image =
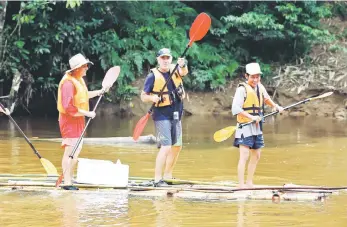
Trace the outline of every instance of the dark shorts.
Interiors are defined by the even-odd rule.
[[[241,138],[235,138],[233,146],[234,145],[235,147],[239,147],[239,145],[242,145],[247,146],[251,149],[259,149],[265,147],[264,140],[262,133],[261,135],[245,137],[245,139],[242,134]]]

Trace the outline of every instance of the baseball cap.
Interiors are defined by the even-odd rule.
[[[172,57],[170,56],[172,56],[171,53],[170,49],[166,48],[164,48],[160,49],[157,53],[157,57],[166,56]]]

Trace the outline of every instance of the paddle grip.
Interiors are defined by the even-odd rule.
[[[160,91],[158,96],[161,97],[164,91],[164,90],[168,83],[171,79],[178,67],[178,63],[177,63],[174,68],[170,75],[166,80],[164,85]],[[182,55],[181,54],[181,58],[184,58],[190,46],[188,44],[184,51]],[[148,112],[150,114],[152,113],[154,106],[155,108],[156,103],[153,103],[151,107]],[[156,105],[159,105],[159,101],[158,104]]]

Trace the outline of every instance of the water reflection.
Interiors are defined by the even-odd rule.
[[[128,226],[128,213],[129,213],[127,192],[125,190],[114,192],[74,192],[68,193],[54,190],[43,192],[10,192],[0,196],[3,209],[0,209],[0,214],[3,220],[1,226],[19,226],[24,218],[27,226],[62,226],[66,227],[91,226]],[[16,207],[15,211],[11,207]],[[14,200],[13,204],[10,199]]]
[[[78,199],[74,193],[68,194],[67,193],[55,199],[53,203],[55,204],[58,213],[61,214],[60,221],[62,226],[66,227],[73,226],[79,227],[82,219],[80,221],[80,212],[78,208]]]
[[[325,226],[332,222],[331,226],[344,226],[347,220],[344,214],[347,209],[347,196],[343,194],[336,196],[324,203],[283,203],[277,204],[261,201],[230,202],[212,201],[194,201],[170,198],[166,199],[152,199],[136,197],[128,197],[127,193],[84,192],[70,193],[55,191],[51,192],[30,193],[22,192],[0,193],[0,208],[1,226],[17,226],[24,223],[29,226],[204,226]],[[280,116],[272,119],[268,119],[264,127],[265,146],[255,177],[255,184],[278,184],[290,183],[308,185],[347,186],[347,165],[346,139],[347,133],[347,122],[323,118],[296,118]],[[237,177],[236,169],[238,158],[238,150],[232,147],[232,139],[221,143],[215,143],[212,138],[213,132],[236,123],[233,118],[211,117],[190,117],[183,120],[184,146],[174,173],[175,178],[211,181],[235,181]],[[7,118],[0,118],[0,173],[44,173],[43,167],[28,145]],[[127,147],[97,146],[85,145],[80,157],[115,161],[118,157],[124,164],[130,165],[130,176],[152,177],[155,157],[158,150],[154,147]],[[93,120],[88,131],[88,137],[130,136],[134,125],[138,119],[123,119],[106,117]],[[16,120],[25,133],[30,137],[60,137],[56,119],[21,119]],[[60,166],[62,151],[59,143],[37,142],[33,143],[42,156],[49,160],[60,170]],[[143,134],[149,134],[155,132],[151,121]]]
[[[84,222],[98,226],[112,224],[116,224],[120,226],[127,226],[124,220],[128,219],[128,213],[129,209],[128,204],[128,197],[127,190],[122,190],[120,191],[107,193],[107,192],[100,191],[96,193],[92,193],[88,192],[79,197],[79,204],[78,208],[83,215],[81,217]]]
[[[154,199],[153,201],[153,205],[155,209],[156,213],[155,219],[156,221],[156,227],[164,227],[168,225],[168,224],[173,227],[180,226],[178,221],[176,217],[177,213],[175,205],[175,199]]]

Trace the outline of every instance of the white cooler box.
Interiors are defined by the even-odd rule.
[[[82,183],[100,185],[111,185],[117,187],[127,187],[128,183],[129,173],[129,166],[121,164],[120,160],[117,160],[117,164],[110,161],[104,160],[88,159],[82,158],[78,158],[77,179],[75,180],[79,183]]]

